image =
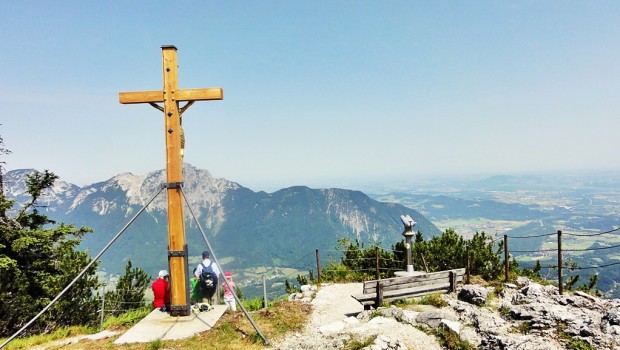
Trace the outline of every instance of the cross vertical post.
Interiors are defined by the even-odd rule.
[[[189,300],[188,255],[185,233],[182,191],[183,182],[182,171],[183,133],[181,123],[181,115],[190,105],[199,100],[223,100],[223,90],[219,88],[189,89],[179,89],[178,80],[177,47],[170,45],[162,46],[163,66],[163,90],[119,93],[119,103],[124,104],[147,103],[164,112],[166,147],[166,180],[168,212],[168,257],[171,280],[171,314],[177,316],[187,316],[191,313]],[[185,106],[179,109],[179,102],[187,101]],[[155,103],[165,103],[163,108]]]
[[[181,124],[178,105],[176,101],[175,94],[178,89],[178,70],[176,48],[172,47],[162,47],[163,67],[165,130],[166,139],[167,179],[168,225],[169,247],[169,265],[171,276],[171,311],[175,311],[176,306],[190,305],[186,299],[187,292],[187,256],[180,253],[185,250],[186,242],[181,187],[182,183]]]

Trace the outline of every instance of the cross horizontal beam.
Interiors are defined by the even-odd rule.
[[[223,88],[202,88],[200,89],[183,89],[172,92],[172,99],[178,101],[192,101],[215,100],[223,100]],[[119,92],[119,103],[124,104],[151,103],[164,102],[164,92],[160,90],[155,90],[153,91],[125,92]]]

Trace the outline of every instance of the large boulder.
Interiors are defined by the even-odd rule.
[[[416,320],[417,324],[418,323],[424,324],[433,329],[438,328],[441,324],[443,320],[456,321],[457,319],[452,314],[439,310],[432,310],[430,311],[421,312],[421,313],[417,315]]]
[[[459,292],[458,296],[459,300],[461,300],[478,306],[483,305],[487,301],[488,295],[488,291],[483,287],[479,285],[465,285]]]
[[[619,326],[620,324],[620,307],[616,306],[608,310],[603,318],[603,320],[608,322],[610,326]]]

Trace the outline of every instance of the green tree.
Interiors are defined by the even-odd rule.
[[[124,275],[120,277],[115,289],[105,293],[106,311],[111,310],[116,313],[120,313],[144,307],[145,305],[145,290],[148,288],[151,278],[145,271],[138,267],[133,268],[131,260],[127,261]]]
[[[76,228],[72,225],[58,224],[40,212],[41,207],[37,202],[43,192],[50,188],[58,177],[45,169],[44,173],[36,172],[29,175],[26,184],[30,200],[19,207],[15,202],[7,199],[4,192],[0,192],[0,282],[0,312],[3,316],[0,320],[0,336],[10,335],[27,323],[43,309],[91,262],[88,253],[75,250],[84,234],[92,231],[86,227]],[[83,325],[96,320],[97,302],[92,292],[99,285],[95,276],[96,264],[92,264],[86,273],[44,314],[28,328],[26,335],[51,331],[60,326]]]
[[[577,283],[580,279],[581,276],[577,274],[575,275],[573,275],[569,276],[564,285],[564,289],[568,290],[568,291],[572,290]]]
[[[497,251],[501,246],[495,244],[492,237],[488,236],[483,232],[476,232],[471,240],[466,240],[452,229],[447,229],[439,236],[432,237],[429,241],[424,241],[421,232],[417,233],[412,249],[414,260],[416,256],[422,257],[423,269],[430,272],[461,268],[466,267],[469,259],[470,274],[479,275],[488,280],[495,279],[502,274],[502,267],[501,258]]]
[[[414,267],[421,271],[428,271],[428,266],[426,262],[426,244],[424,240],[423,235],[419,230],[415,236],[414,242],[411,248],[412,250],[412,256]],[[405,248],[403,244],[403,249]]]
[[[385,278],[394,277],[394,272],[398,270],[402,270],[406,269],[406,250],[404,240],[393,245],[390,251],[380,247],[380,242],[374,243],[365,248],[363,243],[358,240],[353,241],[348,238],[343,238],[338,241],[337,250],[343,251],[339,262],[332,262],[322,269],[322,273],[321,278],[325,280],[338,281],[342,282],[349,281],[355,281],[372,279],[376,278],[377,270],[377,260],[379,260],[379,272],[380,278]]]
[[[541,260],[537,260],[535,265],[533,269],[523,267],[519,273],[519,274],[523,276],[527,277],[535,281],[542,281],[543,277],[541,276],[540,272],[542,268],[540,261]],[[503,246],[503,241],[502,244]]]
[[[4,166],[6,162],[2,160],[0,160],[0,193],[4,193],[3,186],[3,180]],[[0,135],[0,156],[2,156],[7,155],[11,153],[11,151],[5,148],[4,145],[4,141],[2,137]],[[0,217],[4,217],[5,216],[4,209],[0,207]]]
[[[469,249],[469,259],[470,273],[473,274],[482,276],[485,280],[492,280],[498,278],[502,273],[502,266],[500,256],[495,248],[495,245],[492,237],[488,236],[483,232],[476,232],[472,239],[467,242],[467,245]]]
[[[430,272],[438,271],[461,268],[465,267],[467,262],[466,255],[466,240],[452,229],[446,229],[441,236],[432,237],[430,241],[424,242],[424,254]]]

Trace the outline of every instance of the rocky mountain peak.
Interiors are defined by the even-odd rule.
[[[184,164],[182,191],[186,199],[185,216],[187,243],[191,254],[199,255],[205,244],[198,226],[202,227],[219,256],[228,256],[237,269],[262,264],[269,266],[286,266],[299,263],[299,256],[308,255],[307,249],[334,249],[339,239],[347,237],[364,242],[384,242],[391,244],[400,240],[402,228],[398,218],[403,214],[410,214],[418,223],[418,228],[429,237],[440,233],[436,226],[414,210],[399,205],[375,201],[362,192],[343,189],[313,189],[303,186],[290,187],[271,193],[255,192],[234,182],[212,176],[208,171]],[[167,265],[167,192],[163,187],[167,181],[164,169],[141,175],[122,173],[104,181],[81,187],[59,181],[45,196],[43,210],[55,221],[93,228],[93,234],[84,236],[81,247],[97,253],[143,206],[149,203],[144,214],[132,224],[131,233],[122,237],[123,243],[114,247],[108,254],[110,258],[102,261],[101,266],[115,272],[122,271],[125,260],[139,261],[146,270]],[[11,177],[12,185],[7,197],[27,200],[25,188],[25,169],[7,172],[6,178]]]

